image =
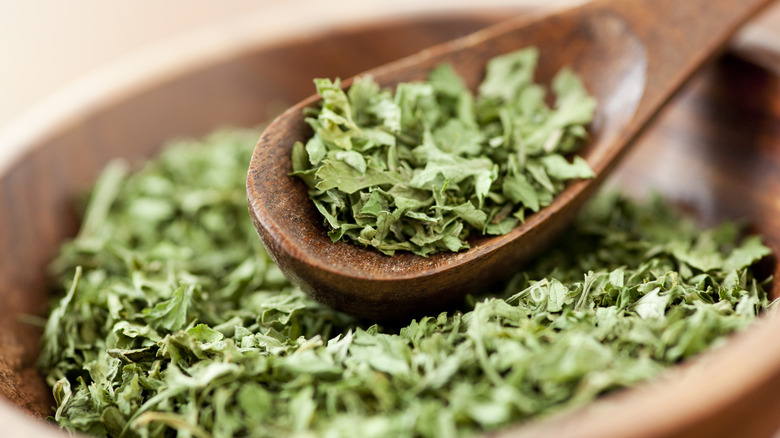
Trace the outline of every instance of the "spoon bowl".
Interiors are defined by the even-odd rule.
[[[380,320],[401,318],[438,308],[468,293],[481,291],[510,274],[544,248],[571,222],[580,206],[589,198],[648,122],[696,70],[721,49],[738,27],[770,1],[766,0],[609,0],[593,2],[578,8],[537,17],[514,19],[366,72],[385,88],[399,83],[424,79],[429,71],[441,63],[450,63],[473,90],[481,80],[488,59],[532,45],[541,51],[536,81],[546,84],[561,67],[569,67],[582,78],[587,89],[599,102],[587,145],[579,153],[595,171],[596,178],[572,182],[549,205],[504,236],[471,238],[469,250],[457,253],[438,253],[426,258],[403,252],[389,257],[373,250],[340,241],[332,243],[321,217],[308,197],[305,184],[291,175],[290,150],[296,141],[305,141],[312,135],[301,110],[317,105],[319,98],[313,95],[285,112],[267,127],[254,152],[248,175],[247,187],[250,212],[258,233],[282,271],[314,298],[334,308],[363,317]]]

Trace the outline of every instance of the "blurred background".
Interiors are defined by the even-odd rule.
[[[253,38],[274,38],[310,32],[316,28],[353,23],[387,16],[420,13],[445,13],[452,10],[468,11],[494,7],[559,7],[579,3],[585,0],[346,0],[323,1],[319,0],[167,0],[163,2],[152,0],[79,0],[75,1],[43,0],[20,2],[0,1],[0,57],[3,61],[0,78],[0,133],[15,121],[32,118],[66,98],[69,88],[72,96],[77,86],[100,81],[111,69],[147,57],[160,45],[175,45],[177,40],[193,33],[210,33],[220,38],[243,37],[251,33]],[[762,17],[761,24],[750,29],[754,39],[776,44],[774,29],[780,27],[780,7],[775,7]]]
[[[40,0],[29,2],[5,1],[0,2],[0,57],[3,61],[0,78],[0,131],[19,118],[30,117],[36,106],[49,104],[69,88],[81,83],[100,80],[99,73],[116,66],[149,54],[159,44],[173,45],[184,35],[200,32],[226,37],[255,32],[255,38],[275,38],[285,35],[305,33],[311,29],[341,23],[356,23],[366,19],[424,11],[468,10],[492,6],[501,7],[575,4],[582,0],[489,0],[485,1],[441,0],[339,0],[326,2],[317,0],[167,0],[163,2],[152,0],[80,0],[76,1]]]
[[[83,0],[68,2],[53,0],[42,0],[31,2],[0,1],[0,59],[4,60],[0,75],[0,127],[4,126],[53,94],[85,75],[143,48],[188,32],[243,15],[272,9],[276,2],[268,0],[171,0],[163,2],[152,0],[121,1]]]

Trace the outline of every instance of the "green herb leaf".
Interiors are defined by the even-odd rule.
[[[333,240],[344,240],[375,248],[390,255],[402,249],[423,256],[440,251],[459,251],[468,248],[467,238],[472,234],[505,234],[525,218],[526,211],[536,212],[548,205],[569,179],[594,177],[594,173],[580,156],[569,161],[563,156],[580,148],[586,135],[585,127],[593,116],[596,101],[588,95],[581,81],[569,69],[556,74],[552,86],[556,99],[554,109],[546,105],[544,88],[532,82],[539,53],[533,47],[497,57],[488,62],[485,79],[475,97],[450,65],[441,65],[431,71],[427,82],[400,83],[394,94],[379,87],[370,77],[357,78],[347,93],[338,88],[340,81],[314,80],[323,102],[318,110],[306,110],[315,135],[303,146],[293,147],[293,174],[306,181],[313,203],[322,214]],[[372,193],[384,192],[382,204]],[[406,195],[411,187],[418,192],[412,197]]]
[[[371,437],[471,436],[581,405],[597,397],[646,380],[706,349],[752,322],[769,305],[763,279],[757,279],[749,267],[770,252],[756,236],[737,241],[740,229],[732,224],[701,232],[658,200],[640,206],[621,197],[602,195],[589,204],[575,224],[548,252],[513,276],[503,288],[467,299],[449,311],[389,327],[368,325],[316,303],[287,281],[260,244],[247,213],[245,194],[246,167],[258,134],[254,131],[219,132],[201,142],[189,141],[170,147],[138,174],[126,175],[111,167],[95,189],[86,230],[65,245],[51,269],[63,287],[45,329],[40,364],[57,404],[54,419],[67,430],[99,436],[150,437],[175,435],[201,437],[351,436],[357,431]],[[476,228],[502,227],[514,221],[512,207],[486,214],[475,199],[449,200],[448,184],[476,184],[472,176],[426,191],[401,184],[351,194],[361,221],[359,236],[386,253],[413,247],[373,240],[392,233],[399,217],[406,215],[439,231],[433,236],[411,234],[419,248],[460,249],[462,233],[454,217]],[[155,199],[169,215],[137,216],[136,199]],[[360,92],[361,117],[376,117],[370,84]],[[523,175],[528,185],[537,184],[547,170],[536,157],[537,174]],[[308,167],[309,157],[302,143],[293,156]],[[522,167],[516,158],[506,165],[516,171]],[[492,189],[484,200],[505,196]],[[411,147],[398,154],[413,159]],[[411,178],[401,165],[395,173]],[[369,174],[374,157],[365,160]],[[355,140],[352,152],[364,146]]]

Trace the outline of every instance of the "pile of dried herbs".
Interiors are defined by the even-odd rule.
[[[593,177],[593,172],[581,156],[569,161],[563,156],[580,148],[596,104],[576,75],[564,68],[551,81],[556,103],[551,109],[545,101],[545,89],[533,81],[539,51],[529,48],[494,58],[488,62],[484,79],[475,97],[449,65],[442,65],[432,71],[426,82],[400,83],[394,94],[381,88],[369,77],[357,78],[345,94],[338,80],[318,79],[314,81],[322,100],[321,108],[308,111],[307,121],[315,132],[305,145],[299,142],[293,147],[293,171],[308,184],[310,197],[323,217],[332,240],[344,239],[392,255],[398,249],[424,256],[441,251],[457,251],[469,248],[466,239],[470,233],[497,235],[509,233],[528,211],[535,212],[549,204],[568,179]]]
[[[40,365],[52,387],[57,406],[54,419],[66,429],[97,435],[133,437],[325,436],[402,437],[453,437],[490,430],[587,402],[595,397],[656,376],[662,370],[708,348],[724,336],[751,323],[768,304],[766,294],[748,267],[769,252],[756,237],[737,242],[739,230],[731,223],[703,232],[676,216],[659,201],[639,206],[615,196],[600,197],[550,252],[518,274],[496,296],[470,297],[459,311],[422,318],[396,330],[367,325],[318,305],[286,281],[259,243],[248,216],[244,192],[245,170],[257,132],[219,132],[201,142],[185,142],[171,147],[139,173],[130,176],[120,164],[109,167],[100,180],[87,207],[82,230],[75,240],[65,246],[53,267],[67,292],[55,303],[45,331]]]

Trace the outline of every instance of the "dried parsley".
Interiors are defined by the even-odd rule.
[[[369,326],[319,305],[287,282],[262,248],[248,217],[244,191],[245,169],[258,133],[252,131],[219,132],[202,141],[174,145],[139,173],[130,176],[122,165],[109,166],[96,186],[79,236],[64,246],[53,267],[66,292],[54,305],[44,336],[40,364],[57,402],[54,418],[65,429],[103,436],[146,437],[171,436],[213,437],[344,436],[387,437],[448,437],[470,435],[558,411],[655,376],[668,367],[711,347],[725,336],[750,324],[768,304],[766,294],[749,267],[770,252],[755,236],[738,242],[739,228],[730,223],[704,232],[675,215],[659,201],[640,206],[614,195],[597,198],[555,248],[513,277],[499,295],[467,298],[462,310],[423,318],[398,329]]]
[[[388,255],[402,249],[422,256],[441,251],[458,251],[469,247],[466,238],[473,232],[492,235],[507,234],[529,211],[534,212],[549,204],[568,179],[593,177],[593,173],[583,158],[575,156],[570,163],[564,156],[580,148],[596,105],[577,76],[568,69],[561,70],[551,82],[556,104],[551,109],[545,101],[545,89],[532,81],[539,53],[533,47],[493,58],[487,65],[485,77],[475,98],[449,64],[434,69],[426,82],[400,83],[394,93],[380,88],[371,77],[357,78],[345,94],[338,80],[315,79],[316,88],[323,101],[319,109],[307,111],[307,121],[315,133],[305,144],[297,142],[292,151],[293,172],[307,183],[310,196],[323,218],[333,242],[341,239],[372,247]]]

